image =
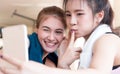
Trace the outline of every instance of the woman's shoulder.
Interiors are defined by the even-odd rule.
[[[105,50],[109,49],[108,50],[112,49],[111,50],[115,49],[113,50],[118,49],[120,49],[120,40],[119,36],[118,36],[114,34],[105,34],[103,35],[99,38],[97,39],[94,45],[95,47],[100,48],[104,48]]]
[[[106,43],[109,42],[114,42],[112,43],[116,42],[114,43],[120,43],[120,37],[115,34],[112,33],[108,33],[103,35],[98,39],[98,41]]]

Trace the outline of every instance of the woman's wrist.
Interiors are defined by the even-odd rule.
[[[58,63],[57,67],[59,68],[66,69],[70,69],[69,65],[68,65],[63,62],[64,63],[59,62]]]

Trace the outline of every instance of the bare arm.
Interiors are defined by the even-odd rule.
[[[77,71],[68,70],[55,68],[51,68],[38,63],[29,61],[30,62],[22,62],[18,60],[12,58],[8,56],[7,56],[0,54],[3,56],[2,59],[12,64],[17,67],[18,67],[18,72],[20,72],[15,74],[27,74],[25,73],[34,74],[50,74],[48,73],[55,74],[59,73],[62,74],[111,74],[111,69],[113,65],[114,60],[116,52],[117,52],[117,49],[120,49],[119,45],[120,43],[120,42],[119,38],[118,38],[114,36],[108,35],[109,36],[104,36],[97,41],[96,41],[95,45],[93,49],[94,50],[93,54],[93,58],[91,62],[90,67],[87,69],[81,69]],[[0,67],[0,69],[4,74],[4,71],[9,71],[7,70],[2,70]],[[7,72],[8,74],[10,73],[8,72]]]

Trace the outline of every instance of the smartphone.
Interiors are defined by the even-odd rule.
[[[9,26],[2,28],[3,46],[2,52],[10,56],[11,57],[13,57],[26,62],[28,61],[28,40],[27,33],[27,29],[26,25],[23,24],[19,25]],[[2,65],[8,68],[15,68],[13,66],[5,62],[1,63],[4,64]]]

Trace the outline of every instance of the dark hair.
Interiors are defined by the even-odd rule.
[[[100,24],[106,24],[109,25],[112,28],[112,24],[113,24],[113,18],[114,16],[113,15],[114,14],[110,4],[108,0],[85,0],[88,3],[88,5],[92,10],[94,16],[97,13],[103,10],[104,11],[104,17],[100,23]],[[67,4],[68,0],[65,0],[63,1],[63,8],[66,9],[66,4]],[[83,1],[84,1],[84,0]]]
[[[36,28],[39,28],[39,25],[49,17],[52,16],[60,20],[63,24],[65,29],[67,28],[67,27],[65,19],[65,15],[64,11],[60,8],[55,6],[51,6],[49,7],[43,8],[39,13],[37,17],[36,24]]]

